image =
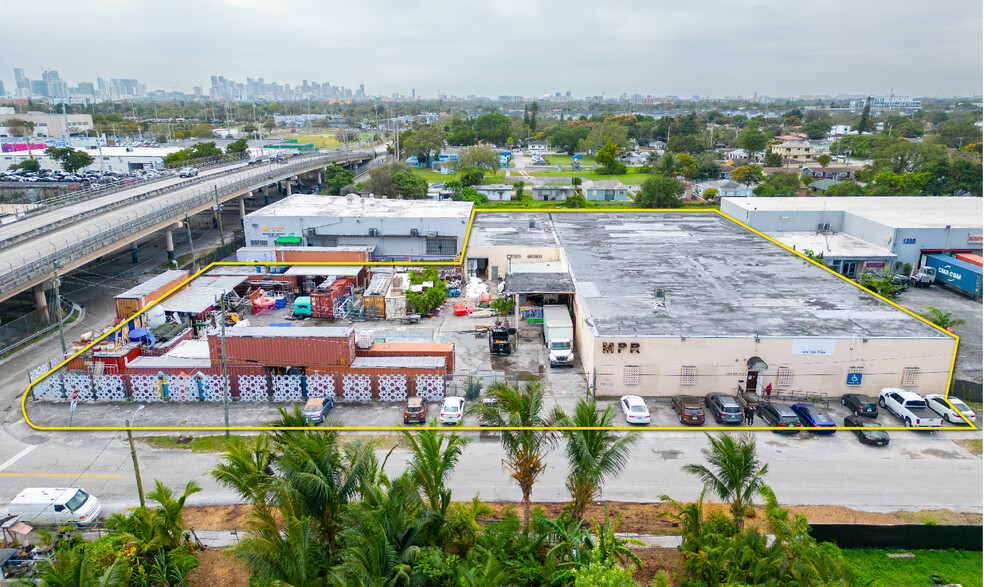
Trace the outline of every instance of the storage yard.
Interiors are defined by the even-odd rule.
[[[643,396],[656,410],[669,396],[776,392],[775,397],[809,397],[826,405],[849,391],[877,396],[881,387],[904,387],[923,394],[945,392],[956,341],[951,337],[714,213],[508,213],[478,213],[461,267],[440,267],[437,280],[410,279],[419,266],[373,264],[375,243],[329,247],[248,247],[240,251],[258,266],[216,266],[189,283],[184,272],[167,272],[117,297],[118,320],[124,327],[56,373],[37,382],[49,366],[35,368],[28,414],[38,426],[100,426],[126,401],[154,404],[155,426],[222,426],[224,398],[231,400],[230,425],[259,426],[278,417],[275,409],[311,398],[332,397],[337,403],[329,418],[350,426],[399,426],[400,406],[413,396],[435,403],[452,394],[475,399],[493,381],[540,378],[553,402],[567,408],[589,393],[606,399],[628,394]],[[435,287],[451,296],[432,310],[418,312],[408,300],[424,298]],[[548,335],[544,308],[567,308],[571,321]],[[497,316],[490,301],[512,301],[507,314]]]

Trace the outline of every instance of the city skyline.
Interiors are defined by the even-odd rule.
[[[534,97],[569,90],[577,97],[629,93],[688,96],[767,96],[891,94],[918,97],[979,95],[982,83],[981,4],[943,0],[929,13],[918,6],[875,1],[860,5],[837,0],[807,14],[792,7],[779,11],[749,2],[736,4],[715,1],[696,7],[671,7],[632,1],[616,10],[586,2],[566,3],[562,14],[539,4],[506,0],[493,5],[448,7],[430,2],[415,5],[389,4],[385,8],[296,2],[287,7],[248,0],[191,3],[181,0],[147,20],[137,7],[105,2],[78,3],[58,0],[42,4],[4,4],[10,22],[46,22],[45,33],[11,26],[0,41],[6,67],[0,68],[0,78],[11,95],[13,67],[39,73],[49,67],[61,72],[70,84],[102,77],[137,79],[152,89],[191,93],[196,85],[206,89],[213,74],[244,82],[248,76],[295,85],[308,78],[352,89],[364,85],[370,95],[412,94],[424,98],[446,95],[495,97],[504,94]],[[87,42],[79,30],[114,30],[108,41]],[[898,34],[918,22],[920,35]],[[71,49],[84,42],[85,52]]]

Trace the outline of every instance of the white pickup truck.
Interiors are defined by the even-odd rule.
[[[884,388],[880,391],[878,403],[880,407],[888,410],[904,422],[906,427],[941,427],[943,423],[940,417],[930,409],[925,399],[915,393],[897,388]]]

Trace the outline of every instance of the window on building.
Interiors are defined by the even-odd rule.
[[[776,380],[776,386],[790,386],[792,381],[792,372],[790,367],[786,366],[780,366],[777,371]]]
[[[427,237],[426,242],[426,255],[444,255],[453,256],[458,254],[456,237]]]
[[[537,254],[530,254],[526,255],[526,258],[533,259],[540,259],[544,256],[543,255]]]
[[[267,240],[250,240],[250,246],[253,247],[265,247],[269,244]]]
[[[918,381],[919,368],[915,367],[907,367],[903,369],[901,384],[903,387],[910,386],[915,386]]]
[[[624,368],[624,384],[629,385],[639,385],[639,366],[632,366],[626,365]]]
[[[683,366],[681,369],[681,385],[696,385],[696,376],[697,370],[696,366]]]
[[[338,246],[338,235],[309,235],[307,239],[308,246],[327,247],[334,247]]]

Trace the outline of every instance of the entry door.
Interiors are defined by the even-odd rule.
[[[494,281],[498,280],[499,276],[498,266],[492,266],[491,271],[491,280]]]
[[[842,274],[848,277],[854,277],[856,273],[857,263],[849,261],[845,261],[842,266]]]
[[[758,373],[757,371],[747,371],[745,391],[749,393],[754,393],[757,387],[757,383]]]

